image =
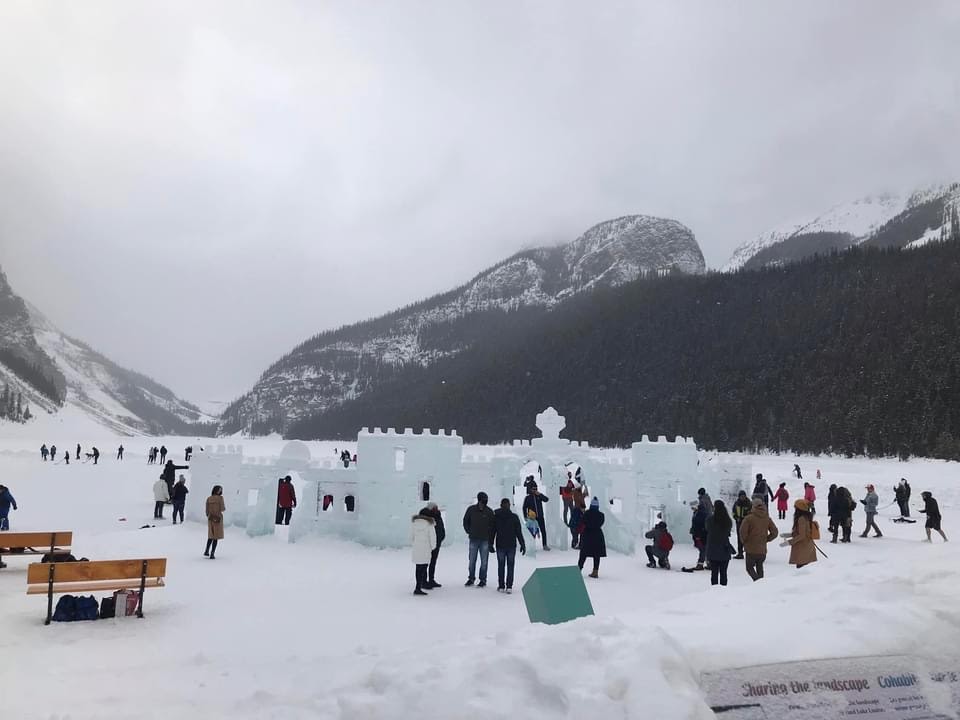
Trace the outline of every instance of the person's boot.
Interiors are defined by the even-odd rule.
[[[656,562],[655,562],[652,561],[647,563],[647,567],[650,568],[656,568],[657,566]]]
[[[486,587],[486,581],[482,580],[476,584],[478,588],[482,588]]]
[[[705,569],[705,567],[703,563],[699,561],[695,567],[695,570],[701,571]]]
[[[418,596],[428,596],[428,593],[423,591],[420,587],[418,587],[414,590],[413,595]]]
[[[589,575],[588,576],[592,578],[598,578],[599,576],[597,571],[596,571],[589,573]]]
[[[473,579],[469,579],[465,582],[464,586],[466,587],[470,587],[474,585],[474,581]]]

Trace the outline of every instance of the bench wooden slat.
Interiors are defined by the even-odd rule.
[[[105,581],[81,583],[55,583],[53,590],[54,594],[69,593],[76,591],[127,590],[139,590],[140,584],[140,578],[120,581]],[[48,587],[45,583],[28,586],[27,595],[48,594]],[[151,588],[164,587],[163,578],[149,578],[144,582],[144,587]]]
[[[51,551],[51,547],[43,547],[38,549],[31,547],[22,548],[17,547],[15,552],[10,552],[10,549],[0,547],[0,552],[8,559],[12,557],[23,556],[40,556],[45,555],[51,552],[56,553],[69,553],[71,548],[67,547],[54,547]]]
[[[72,531],[24,532],[6,532],[0,533],[0,547],[7,548],[50,548],[52,537],[54,546],[69,548],[72,544]]]
[[[89,561],[54,563],[54,584],[100,581],[140,580],[142,572],[144,559],[130,559],[128,560]],[[51,563],[32,563],[28,566],[27,581],[28,585],[48,584]],[[146,559],[147,565],[146,577],[151,578],[161,578],[166,576],[166,558],[159,559]]]

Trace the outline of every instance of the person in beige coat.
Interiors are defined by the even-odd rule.
[[[740,537],[745,553],[745,564],[748,575],[755,581],[764,578],[764,570],[763,566],[767,553],[767,544],[778,537],[778,529],[769,516],[767,507],[761,499],[757,498],[752,501],[752,509],[742,520],[740,528]]]
[[[798,569],[806,565],[817,561],[817,550],[814,543],[813,534],[813,521],[809,502],[804,499],[800,499],[795,502],[795,512],[792,532],[786,535],[786,541],[782,544],[791,546],[789,563],[795,565]]]
[[[221,485],[215,485],[212,490],[212,494],[206,499],[206,515],[208,519],[208,538],[204,555],[214,560],[217,547],[218,540],[223,539],[224,535],[223,520],[224,520],[225,504],[222,495],[223,490]]]

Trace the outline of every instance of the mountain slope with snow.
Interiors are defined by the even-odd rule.
[[[509,322],[512,313],[544,311],[567,297],[593,288],[620,285],[648,273],[673,272],[696,274],[705,272],[704,258],[691,230],[673,220],[637,215],[601,222],[567,245],[532,249],[517,254],[482,273],[463,286],[379,318],[320,334],[301,344],[267,370],[251,391],[229,406],[222,416],[221,432],[264,434],[285,429],[290,423],[359,396],[381,385],[406,365],[426,366],[467,349],[481,330]]]
[[[930,186],[909,195],[882,194],[835,206],[825,213],[814,218],[790,223],[764,233],[738,247],[722,271],[732,271],[796,261],[811,256],[862,244],[884,247],[910,247],[919,241],[946,237],[950,231],[951,217],[960,203],[960,184]]]
[[[0,381],[10,384],[13,392],[20,392],[33,408],[34,416],[40,412],[57,413],[67,406],[77,409],[103,427],[122,434],[188,432],[196,424],[213,420],[190,404],[180,399],[169,389],[141,374],[122,368],[85,344],[64,334],[45,317],[16,294],[0,269]]]

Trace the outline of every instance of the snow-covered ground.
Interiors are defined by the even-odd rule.
[[[126,460],[113,460],[118,438],[75,436],[92,428],[73,428],[71,437],[12,435],[5,426],[0,442],[0,481],[10,487],[21,508],[12,514],[12,530],[74,530],[74,554],[92,559],[168,557],[168,586],[145,594],[145,619],[44,625],[45,598],[25,595],[27,558],[5,557],[10,566],[0,572],[0,687],[3,717],[83,720],[95,718],[438,718],[711,718],[697,685],[700,672],[786,660],[885,654],[954,655],[960,637],[958,543],[925,545],[922,526],[891,524],[892,507],[882,510],[884,539],[855,540],[850,546],[820,543],[830,557],[799,571],[787,565],[787,550],[771,544],[766,581],[752,584],[738,561],[732,561],[730,587],[710,588],[708,575],[648,570],[642,557],[611,556],[603,561],[600,579],[587,582],[597,616],[556,627],[529,624],[520,592],[506,597],[492,589],[464,588],[466,548],[444,546],[437,575],[444,587],[425,598],[412,597],[413,568],[407,551],[377,550],[329,539],[289,545],[283,535],[254,539],[230,527],[214,562],[202,557],[206,525],[152,526],[152,485],[160,468],[145,465],[146,447],[165,441],[178,458],[189,439],[124,439]],[[911,480],[916,508],[921,490],[932,489],[940,501],[947,535],[960,531],[958,465],[932,461],[907,462],[763,456],[754,465],[774,481],[786,480],[796,460],[810,477],[820,467],[822,507],[829,483],[845,484],[860,498],[867,482],[877,483],[882,508],[892,502],[892,486],[903,475]],[[102,465],[41,463],[37,449],[44,440],[69,448],[97,441],[103,454]],[[518,588],[537,566],[573,564],[573,553],[553,552],[518,560]],[[674,568],[695,560],[685,527],[675,528]],[[282,440],[245,441],[247,451],[265,455],[279,448]],[[312,450],[332,453],[332,444],[315,443]],[[794,498],[802,488],[789,481]]]

